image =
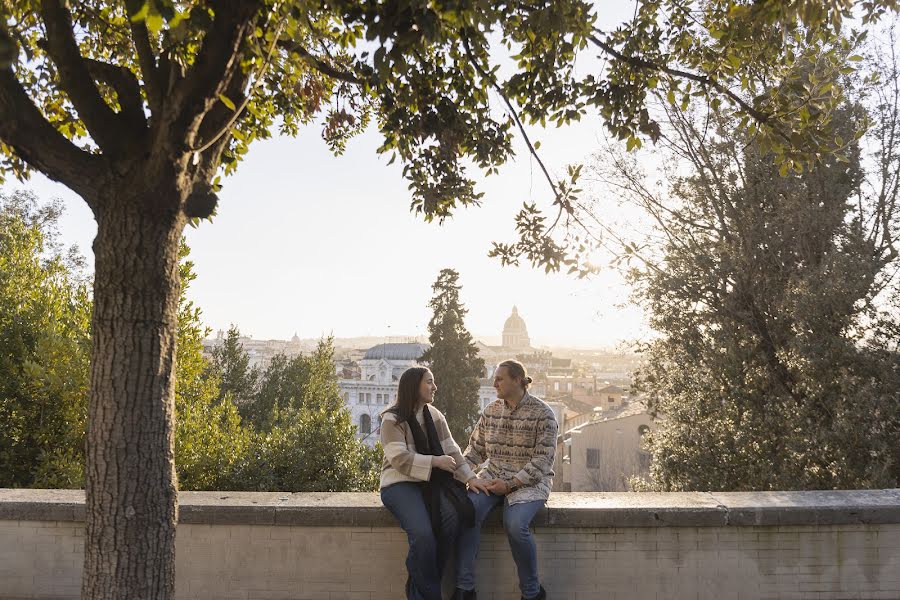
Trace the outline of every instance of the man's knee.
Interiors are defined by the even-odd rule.
[[[524,539],[530,536],[530,522],[514,514],[513,515],[507,514],[504,515],[503,524],[505,530],[508,536],[512,539]]]

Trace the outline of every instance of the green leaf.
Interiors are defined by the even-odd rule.
[[[159,32],[162,28],[164,20],[161,14],[153,12],[151,12],[145,17],[145,22],[148,29],[151,33],[155,33]]]
[[[218,97],[221,102],[232,111],[236,111],[236,106],[228,97],[223,94],[219,94]]]

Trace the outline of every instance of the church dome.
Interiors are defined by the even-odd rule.
[[[504,326],[504,332],[527,332],[527,328],[524,319],[518,314],[517,307],[513,306],[512,313],[506,320]]]
[[[371,348],[365,353],[364,360],[376,359],[395,360],[407,360],[418,361],[429,347],[427,344],[415,342],[413,343],[394,343],[380,344]]]
[[[505,322],[502,335],[503,347],[510,349],[518,350],[526,349],[530,347],[530,339],[528,335],[527,328],[524,320],[518,313],[517,307],[514,306],[511,314]]]

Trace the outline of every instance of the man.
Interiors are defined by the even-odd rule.
[[[498,399],[486,407],[475,427],[463,456],[474,469],[487,462],[476,478],[468,480],[469,496],[475,508],[475,527],[461,530],[457,547],[457,581],[453,600],[476,600],[474,567],[479,545],[481,525],[492,508],[503,503],[503,522],[517,570],[522,600],[545,600],[546,593],[538,578],[536,548],[530,525],[535,515],[545,504],[551,490],[558,425],[553,411],[546,403],[526,392],[532,381],[519,361],[507,360],[498,365],[493,379]]]

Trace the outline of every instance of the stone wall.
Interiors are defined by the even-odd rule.
[[[535,521],[542,579],[553,600],[633,599],[900,599],[900,490],[871,491],[657,494],[611,493],[556,493]],[[213,599],[376,600],[403,598],[405,537],[375,494],[202,492],[180,494],[180,522],[177,535],[177,598]],[[74,599],[78,597],[83,554],[83,493],[78,491],[0,490],[0,598]],[[478,588],[480,600],[518,600],[514,566],[496,513],[487,525],[481,546]]]

